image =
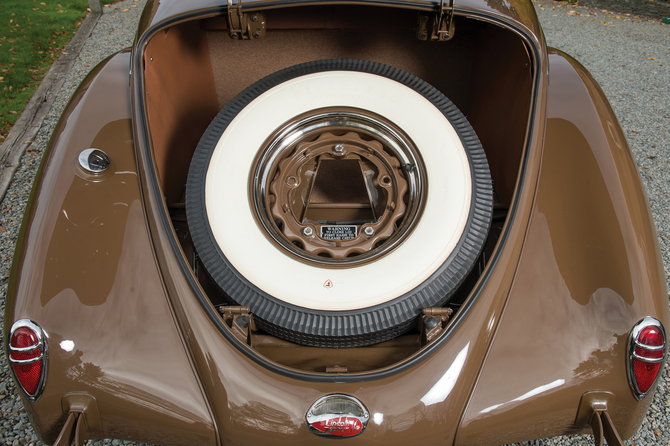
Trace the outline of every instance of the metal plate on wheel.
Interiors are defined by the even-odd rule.
[[[357,235],[357,225],[322,225],[320,229],[320,236],[322,239],[338,241],[349,240],[355,238]]]

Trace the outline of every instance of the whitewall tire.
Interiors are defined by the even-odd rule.
[[[234,304],[249,306],[260,326],[270,333],[304,345],[338,347],[359,346],[387,340],[409,329],[422,308],[443,305],[467,276],[485,241],[491,217],[491,183],[484,152],[472,128],[455,106],[437,90],[409,73],[374,62],[351,60],[328,60],[299,65],[275,73],[246,89],[224,108],[203,135],[192,161],[186,192],[187,216],[193,242],[208,273]],[[343,197],[356,181],[365,185],[356,204],[326,203],[320,207],[347,208],[341,215],[373,215],[364,220],[336,221],[309,217],[304,209],[318,208],[317,185],[326,191],[343,189]]]

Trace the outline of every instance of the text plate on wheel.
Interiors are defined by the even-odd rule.
[[[357,225],[322,225],[320,231],[320,236],[322,239],[340,241],[354,239],[357,235]]]

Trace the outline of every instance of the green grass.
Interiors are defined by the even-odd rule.
[[[2,0],[0,10],[0,143],[4,141],[11,127],[15,122],[34,93],[43,77],[72,37],[85,17],[88,6],[88,0]],[[102,3],[112,3],[107,0]]]

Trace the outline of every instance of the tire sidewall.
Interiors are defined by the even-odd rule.
[[[408,73],[383,65],[364,61],[332,60],[299,65],[271,75],[248,88],[224,108],[204,134],[194,156],[187,184],[187,213],[194,243],[205,267],[217,284],[238,304],[250,306],[255,315],[286,330],[309,335],[350,337],[405,324],[423,308],[442,304],[463,280],[476,260],[486,235],[490,218],[490,179],[483,150],[472,129],[458,109],[434,88]],[[335,270],[307,265],[280,252],[255,223],[248,197],[250,167],[262,140],[286,120],[298,114],[321,106],[363,107],[384,116],[402,128],[417,144],[427,166],[429,190],[426,207],[416,228],[398,249],[379,260],[359,267]],[[344,305],[331,305],[337,293],[348,297]],[[443,140],[436,149],[425,142]],[[248,150],[236,149],[244,142],[251,142]],[[310,300],[330,303],[315,308]],[[278,102],[286,105],[276,117]],[[387,287],[375,295],[381,281]],[[279,263],[290,268],[275,269]],[[454,193],[465,199],[454,199]]]

